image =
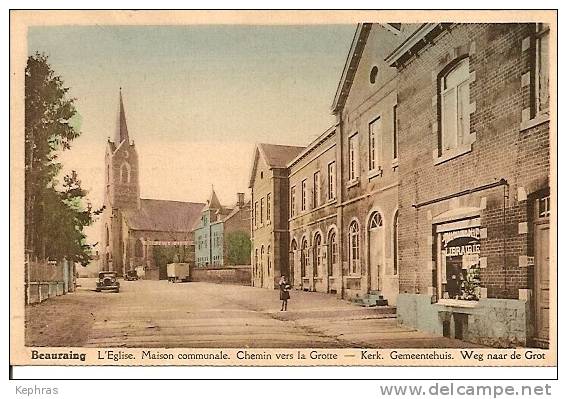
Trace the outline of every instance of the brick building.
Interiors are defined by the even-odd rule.
[[[251,253],[252,269],[252,286],[268,288],[275,288],[281,274],[289,275],[289,202],[289,187],[287,167],[287,163],[297,156],[305,147],[301,147],[269,144],[258,144],[254,150],[253,159],[249,182],[252,196],[251,203],[251,229],[252,249]]]
[[[431,24],[422,25],[386,57],[386,62],[398,73],[399,198],[400,296],[398,302],[398,317],[400,322],[439,334],[496,346],[509,346],[530,344],[547,345],[549,334],[549,251],[550,188],[548,28],[541,24]]]
[[[102,215],[101,264],[102,270],[110,270],[122,275],[127,271],[136,269],[150,278],[166,278],[165,266],[160,268],[156,265],[153,252],[154,246],[182,246],[190,251],[194,251],[192,229],[199,217],[204,204],[200,203],[147,199],[140,198],[139,161],[135,144],[129,137],[122,96],[120,92],[117,128],[114,142],[108,139],[105,156],[105,173],[104,210]]]
[[[554,203],[550,188],[549,73],[549,28],[543,24],[464,24],[442,23],[408,24],[365,24],[358,25],[332,106],[336,124],[277,170],[282,191],[288,183],[287,198],[278,190],[271,201],[283,213],[289,209],[289,269],[295,288],[327,292],[368,304],[380,297],[397,306],[398,322],[422,330],[492,346],[549,345],[550,229]],[[334,198],[329,197],[330,175],[336,178]],[[287,263],[281,258],[281,271]],[[277,231],[287,228],[282,222]],[[335,161],[333,173],[328,167]]]
[[[222,206],[213,188],[210,197],[201,213],[201,217],[193,231],[195,246],[195,263],[197,267],[212,266],[237,265],[250,265],[249,243],[250,239],[250,203],[244,203],[244,193],[238,193],[236,204],[232,207]]]

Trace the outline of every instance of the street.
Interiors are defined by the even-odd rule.
[[[397,326],[394,308],[362,308],[327,294],[292,291],[288,312],[280,312],[279,291],[242,286],[193,282],[173,284],[166,281],[143,280],[131,282],[121,280],[121,293],[94,292],[95,280],[81,278],[77,292],[50,299],[38,305],[26,306],[26,345],[31,346],[137,347],[187,348],[196,347],[223,348],[238,347],[275,348],[343,348],[350,347],[379,348],[421,348],[468,347],[473,345],[457,340],[440,337]]]

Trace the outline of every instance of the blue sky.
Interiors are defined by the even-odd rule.
[[[334,122],[330,107],[355,29],[354,25],[255,26],[245,25],[124,26],[65,26],[31,27],[28,32],[28,55],[37,51],[46,53],[53,68],[63,79],[76,103],[80,115],[82,135],[62,158],[66,170],[77,170],[93,204],[102,203],[105,138],[114,136],[118,103],[118,89],[122,87],[130,136],[136,143],[140,159],[142,197],[204,202],[213,184],[222,203],[229,205],[235,201],[237,191],[248,192],[247,183],[254,143],[259,142],[306,145]]]

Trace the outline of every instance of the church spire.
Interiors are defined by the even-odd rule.
[[[120,87],[119,96],[119,108],[117,122],[116,134],[115,141],[116,145],[120,145],[123,140],[129,142],[129,139],[127,126],[124,108],[121,88]]]
[[[207,202],[209,210],[210,209],[221,209],[222,207],[218,198],[214,190],[214,188],[212,185],[211,189],[211,193],[210,198]]]

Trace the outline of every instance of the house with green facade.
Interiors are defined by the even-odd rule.
[[[195,266],[200,267],[215,267],[233,265],[250,265],[250,203],[245,203],[243,193],[238,193],[236,204],[232,207],[222,206],[213,188],[210,197],[202,211],[201,216],[193,230],[195,246]]]

